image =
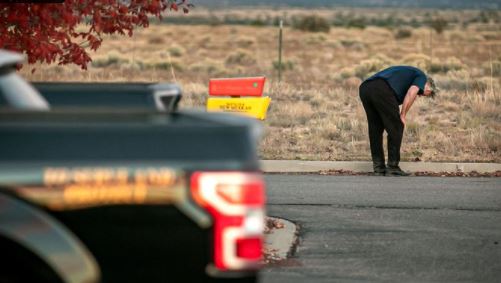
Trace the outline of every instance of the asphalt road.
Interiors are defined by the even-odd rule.
[[[288,219],[300,225],[300,243],[291,259],[264,271],[261,282],[267,283],[324,282],[501,282],[501,178],[458,178],[342,176],[292,175],[267,175],[268,209],[269,215]]]

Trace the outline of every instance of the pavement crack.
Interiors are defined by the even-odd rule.
[[[345,209],[383,209],[406,210],[450,210],[459,211],[482,212],[501,212],[501,208],[480,208],[458,207],[430,207],[408,206],[397,206],[375,205],[357,205],[337,204],[333,204],[317,203],[313,204],[297,203],[268,203],[267,206],[308,206],[325,207],[329,207]]]

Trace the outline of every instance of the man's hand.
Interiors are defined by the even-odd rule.
[[[405,128],[406,122],[406,115],[416,98],[419,91],[419,87],[412,85],[409,89],[405,97],[403,102],[402,107],[400,114],[400,118],[403,125]]]
[[[405,128],[406,124],[406,119],[405,115],[402,115],[401,113],[400,117],[401,121]]]

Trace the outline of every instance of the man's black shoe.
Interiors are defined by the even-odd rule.
[[[380,162],[374,162],[373,165],[374,175],[377,176],[384,176],[386,171],[386,167],[384,161]]]
[[[386,168],[386,173],[385,171],[386,176],[408,176],[411,174],[401,170],[398,166],[392,167],[394,166],[390,166]]]

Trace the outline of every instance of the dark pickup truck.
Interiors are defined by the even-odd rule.
[[[105,108],[122,108],[146,110],[153,110],[175,112],[181,98],[181,90],[177,85],[162,83],[98,83],[60,82],[56,83],[52,82],[36,82],[32,84],[35,88],[45,99],[50,105],[52,109],[65,108]]]
[[[256,282],[262,255],[265,187],[256,152],[256,141],[260,135],[260,126],[253,120],[228,114],[175,110],[181,91],[173,85],[137,84],[102,84],[100,88],[78,84],[35,84],[46,100],[15,74],[10,53],[0,52],[0,180],[0,282],[62,282],[66,283],[121,282]],[[70,101],[60,95],[61,91],[76,99]],[[83,107],[73,103],[79,98]]]

